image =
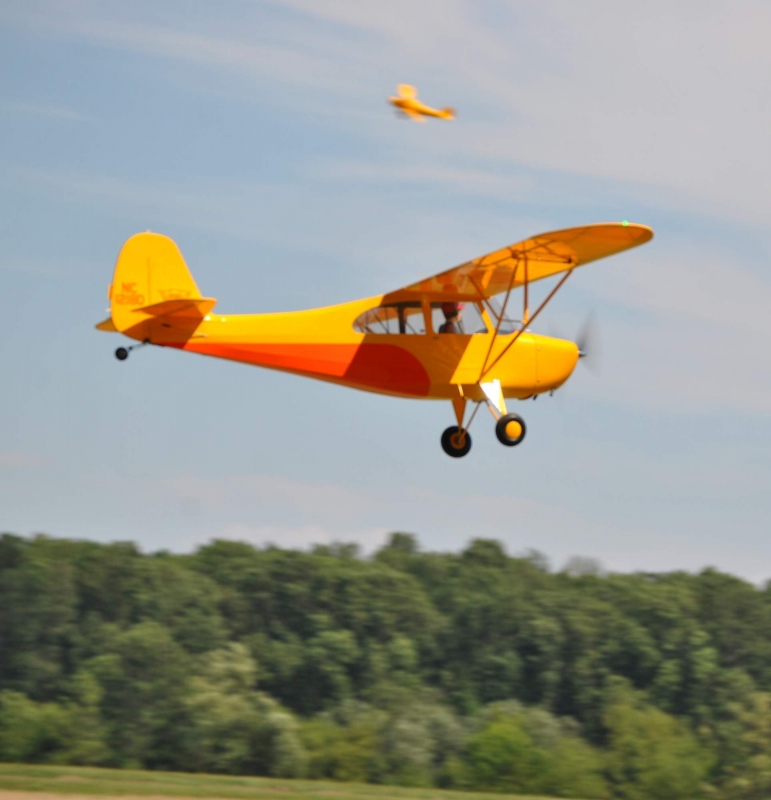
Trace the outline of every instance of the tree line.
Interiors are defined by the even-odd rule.
[[[511,558],[497,541],[477,539],[460,553],[423,553],[412,535],[397,533],[373,557],[363,558],[355,545],[319,546],[308,552],[216,540],[190,555],[144,554],[132,543],[103,544],[43,537],[0,536],[0,760],[313,778],[589,798],[754,800],[771,792],[771,591],[711,569],[699,573],[604,574],[595,562],[578,558],[556,573],[538,553]]]

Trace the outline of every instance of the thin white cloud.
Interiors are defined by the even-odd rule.
[[[383,185],[394,184],[415,184],[425,186],[443,186],[452,187],[465,194],[504,198],[510,200],[531,195],[537,190],[532,179],[517,175],[513,176],[474,168],[454,167],[446,163],[390,166],[376,162],[344,158],[318,162],[311,168],[311,177],[333,183],[339,182]]]
[[[22,259],[14,258],[5,259],[0,256],[0,271],[45,275],[53,275],[57,274],[59,270],[47,264]]]
[[[7,102],[0,104],[0,114],[35,116],[50,120],[58,120],[70,122],[84,122],[91,123],[96,121],[95,117],[69,108],[53,105],[24,102]]]
[[[280,509],[303,516],[319,517],[327,522],[332,521],[342,524],[346,524],[366,514],[373,500],[353,490],[336,484],[319,484],[303,482],[270,475],[244,475],[218,479],[213,479],[190,476],[160,481],[157,488],[166,496],[174,495],[184,502],[194,503],[207,513],[230,512],[235,509],[264,510]]]
[[[486,209],[466,214],[460,227],[447,210],[421,208],[419,219],[407,205],[393,205],[387,191],[383,195],[369,190],[367,178],[340,184],[346,192],[329,193],[331,162],[325,162],[321,170],[309,169],[299,161],[297,182],[275,183],[208,181],[204,184],[138,181],[75,171],[0,167],[0,175],[20,193],[40,192],[68,203],[97,204],[101,213],[117,216],[130,214],[148,222],[146,226],[158,231],[171,225],[207,231],[247,241],[285,246],[288,240],[299,250],[302,241],[296,233],[314,231],[308,246],[314,256],[324,252],[338,262],[354,264],[358,273],[363,255],[359,238],[341,235],[336,223],[344,216],[350,226],[367,231],[371,249],[367,256],[371,281],[361,294],[380,292],[435,273],[480,254],[479,247],[491,250],[509,243],[516,233],[526,236],[545,227],[544,220],[518,218],[522,230],[513,231],[507,214],[500,212],[507,222],[500,240],[481,236],[482,245],[463,235],[463,230],[488,228],[495,219]],[[433,167],[415,176],[397,171],[396,181],[429,180],[431,174],[461,192],[464,170],[446,171]],[[389,187],[389,179],[376,167],[370,177],[379,187]],[[486,182],[483,175],[472,175],[479,183],[481,193]],[[340,302],[351,297],[337,297]]]
[[[25,4],[11,2],[4,15],[9,22],[47,36],[78,40],[108,48],[152,56],[167,61],[178,61],[227,71],[248,79],[300,85],[310,89],[338,90],[348,82],[346,65],[333,63],[326,54],[334,47],[342,57],[348,48],[337,40],[325,42],[318,32],[284,29],[284,39],[272,40],[254,19],[246,19],[241,15],[231,13],[199,16],[176,13],[174,7],[142,7],[138,4],[132,8],[118,5],[85,1],[74,4],[48,0],[41,7],[31,11]],[[357,49],[348,53],[353,58],[361,54]]]
[[[771,415],[771,374],[766,367],[771,336],[753,336],[734,327],[716,327],[707,323],[683,324],[672,317],[662,315],[641,323],[615,323],[603,344],[603,372],[600,378],[581,378],[568,388],[591,397],[666,413],[697,415],[704,417],[719,411]]]
[[[629,516],[622,525],[607,506],[613,503],[640,506],[660,505],[675,494],[680,504],[729,503],[762,492],[761,480],[750,482],[734,462],[714,464],[699,451],[671,456],[672,468],[662,473],[660,458],[635,453],[630,465],[629,449],[615,450],[587,441],[568,470],[575,482],[574,491],[581,491],[582,482],[589,482],[584,491],[605,501],[580,512],[557,486],[544,502],[516,493],[456,492],[452,494],[407,486],[390,486],[381,490],[357,490],[339,484],[297,480],[273,475],[237,475],[220,478],[184,477],[160,482],[153,486],[124,486],[124,491],[154,519],[153,509],[161,503],[166,508],[179,502],[195,504],[188,519],[195,520],[196,533],[185,523],[183,535],[174,537],[174,548],[189,550],[216,537],[291,548],[350,541],[358,542],[366,554],[383,545],[390,531],[417,531],[423,544],[433,550],[458,551],[476,536],[501,540],[512,554],[534,546],[559,564],[576,552],[590,556],[599,554],[611,569],[699,568],[720,561],[720,542],[711,525],[708,537],[696,530],[680,536],[675,545],[670,539],[678,524],[670,519],[659,524]],[[617,481],[619,473],[633,471],[633,486]],[[764,576],[751,569],[753,579]]]
[[[4,467],[14,469],[45,466],[50,462],[47,459],[31,454],[14,451],[0,452],[0,467]]]
[[[216,14],[175,14],[175,7],[123,6],[83,1],[75,5],[50,1],[34,11],[12,2],[6,18],[49,35],[68,37],[163,59],[198,64],[204,69],[236,72],[261,88],[244,87],[245,95],[293,105],[296,112],[325,114],[373,141],[394,138],[381,94],[396,80],[424,77],[430,88],[453,94],[462,108],[452,136],[413,140],[416,162],[430,154],[451,171],[457,158],[476,160],[468,168],[496,175],[504,168],[528,167],[624,182],[631,196],[651,186],[656,202],[734,219],[765,221],[765,201],[771,176],[771,157],[764,137],[771,124],[771,89],[767,80],[771,57],[760,33],[771,26],[771,8],[758,0],[744,0],[737,6],[706,2],[695,16],[690,8],[655,0],[642,6],[611,6],[602,0],[580,4],[555,0],[524,9],[519,4],[501,3],[482,9],[469,2],[432,0],[417,6],[404,0],[383,6],[331,0],[286,0],[272,5],[296,13],[292,23],[275,21],[265,26],[257,4],[223,3]],[[358,112],[362,103],[376,96],[384,124]],[[493,197],[500,193],[497,179],[488,182]],[[270,89],[291,86],[291,96]]]
[[[389,530],[364,528],[348,531],[343,539],[339,531],[312,525],[297,526],[273,525],[249,525],[238,523],[224,526],[209,538],[242,541],[255,545],[263,545],[272,544],[285,549],[305,549],[314,545],[327,545],[343,541],[354,542],[360,546],[365,553],[370,553],[384,545]]]
[[[680,318],[736,328],[748,334],[757,334],[767,340],[771,337],[771,316],[767,313],[771,305],[771,279],[752,272],[734,255],[722,252],[714,246],[685,246],[669,242],[666,253],[647,253],[638,258],[635,268],[614,271],[599,287],[601,292],[616,303]]]
[[[177,224],[250,240],[266,234],[255,229],[254,220],[271,207],[281,203],[281,197],[287,193],[286,187],[244,183],[219,182],[207,187],[205,192],[200,185],[191,185],[136,182],[107,175],[61,170],[48,170],[8,167],[0,169],[9,183],[14,182],[21,192],[35,190],[57,198],[86,203],[98,201],[108,214],[123,214],[128,209],[142,212],[146,219],[167,224]]]
[[[563,509],[556,503],[542,504],[528,497],[512,495],[498,496],[473,493],[455,496],[418,488],[402,487],[395,497],[392,489],[363,491],[332,483],[318,483],[262,474],[208,478],[188,476],[164,480],[141,491],[155,502],[179,502],[193,506],[208,519],[221,520],[217,530],[256,542],[267,542],[274,533],[286,532],[285,541],[308,543],[355,539],[371,547],[382,541],[386,532],[395,529],[410,530],[425,529],[427,519],[431,529],[447,531],[449,546],[456,546],[466,538],[458,533],[471,525],[488,535],[508,536],[513,520],[532,535],[563,530],[599,532],[594,524],[580,515]],[[290,524],[275,524],[277,519],[292,520]]]
[[[766,367],[771,346],[771,280],[761,271],[750,269],[734,254],[708,244],[669,242],[663,255],[654,247],[636,256],[633,268],[608,270],[601,279],[591,278],[591,291],[617,309],[626,307],[640,313],[626,319],[618,314],[603,326],[604,374],[598,379],[580,381],[580,392],[661,410],[704,414],[729,409],[765,415],[771,414],[771,373]]]

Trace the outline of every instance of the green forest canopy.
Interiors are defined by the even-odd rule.
[[[477,539],[461,553],[423,553],[412,535],[396,534],[371,558],[362,558],[355,545],[331,545],[304,552],[215,540],[191,555],[143,554],[131,543],[104,544],[39,537],[0,536],[0,760],[318,778],[594,798],[766,798],[771,788],[771,591],[710,569],[698,574],[603,574],[589,561],[575,561],[569,570],[553,573],[541,556],[509,557],[497,541]]]

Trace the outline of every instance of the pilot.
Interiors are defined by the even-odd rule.
[[[462,332],[460,326],[462,305],[455,302],[447,302],[442,304],[441,308],[446,320],[439,328],[439,333],[453,333],[457,334]]]

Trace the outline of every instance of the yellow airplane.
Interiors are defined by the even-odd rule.
[[[452,121],[455,117],[455,110],[449,107],[438,109],[431,108],[417,99],[417,91],[415,87],[401,83],[397,88],[398,97],[388,97],[389,102],[402,114],[417,122],[426,122],[425,117],[433,117]]]
[[[395,291],[342,304],[303,311],[243,315],[213,314],[216,299],[202,296],[176,244],[166,236],[149,232],[136,234],[126,241],[119,255],[109,290],[110,316],[96,327],[103,331],[118,331],[142,344],[117,348],[115,356],[124,361],[135,347],[152,344],[289,372],[362,390],[401,397],[451,401],[457,423],[444,431],[440,443],[450,457],[463,457],[471,448],[470,424],[481,406],[486,404],[496,421],[496,437],[506,446],[518,445],[527,433],[523,418],[507,410],[507,399],[525,399],[558,389],[570,376],[583,352],[575,342],[532,333],[529,327],[578,266],[644,244],[654,235],[648,226],[625,222],[590,225],[540,234]],[[532,314],[529,306],[530,284],[552,276],[561,276]],[[510,297],[522,288],[522,315],[507,316]]]

